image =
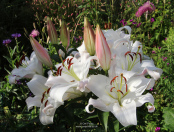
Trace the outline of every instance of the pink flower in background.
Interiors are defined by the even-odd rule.
[[[167,57],[162,57],[164,62],[166,59],[167,61]]]
[[[152,54],[156,54],[156,52],[154,51],[152,51]]]
[[[149,11],[150,12],[155,10],[155,8],[154,4],[149,1],[147,1],[147,2],[142,5],[144,6],[141,6],[138,10],[135,15],[137,16],[135,17],[140,17],[144,12]]]
[[[155,132],[159,132],[160,131],[160,127],[156,127]]]
[[[124,19],[119,22],[123,24],[124,27],[127,23],[125,20],[125,19]]]
[[[169,65],[169,63],[166,64]]]
[[[39,35],[39,31],[35,29],[31,32],[30,36],[35,37]]]
[[[165,38],[165,42],[167,39],[168,38]]]
[[[141,23],[138,23],[136,27],[140,27]]]
[[[151,18],[151,22],[154,22],[155,21],[154,18]]]
[[[137,24],[137,22],[132,22],[132,24]]]

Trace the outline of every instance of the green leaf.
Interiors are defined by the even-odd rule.
[[[119,121],[115,118],[109,118],[108,124],[109,128],[109,132],[118,132],[119,130]]]
[[[12,64],[12,62],[11,58],[7,57],[8,56],[4,56],[2,57],[6,58],[9,63]]]
[[[165,124],[163,126],[168,129],[172,131],[174,131],[174,109],[169,107],[164,107],[163,112],[164,113],[163,116]]]
[[[80,13],[76,18],[78,18],[83,15],[89,12],[89,10],[87,10],[85,11]]]
[[[103,126],[105,130],[106,131],[107,131],[108,121],[109,112],[105,112],[101,111],[98,110],[98,117],[100,121],[100,122]]]
[[[14,54],[16,49],[16,45],[10,54],[11,58]]]

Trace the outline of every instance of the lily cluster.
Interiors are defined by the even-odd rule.
[[[155,109],[153,96],[149,93],[143,95],[143,91],[149,90],[154,87],[155,80],[159,79],[162,73],[161,69],[155,67],[153,60],[143,54],[142,49],[142,44],[137,41],[134,42],[130,40],[131,33],[131,29],[129,26],[125,26],[115,31],[113,29],[105,30],[101,30],[99,25],[97,25],[95,34],[86,17],[84,23],[84,40],[81,46],[77,48],[77,51],[72,52],[70,56],[65,53],[65,56],[59,55],[61,62],[54,64],[49,55],[47,50],[34,38],[30,34],[30,41],[34,51],[31,56],[30,59],[26,57],[22,57],[19,63],[19,66],[14,69],[9,77],[10,83],[15,83],[22,78],[29,78],[31,79],[27,84],[29,88],[34,95],[34,97],[27,97],[26,102],[29,110],[34,106],[40,107],[40,120],[43,125],[53,123],[54,114],[57,108],[64,104],[64,102],[78,97],[85,96],[92,92],[92,94],[98,97],[97,99],[90,98],[85,108],[86,112],[89,113],[95,112],[88,109],[90,105],[102,111],[111,112],[123,126],[133,125],[137,125],[136,108],[141,106],[148,101],[152,105],[148,105],[148,112],[154,112]],[[60,37],[62,44],[65,50],[61,52],[67,52],[70,50],[70,39],[69,30],[64,22],[61,22]],[[47,28],[50,41],[54,45],[58,45],[58,37],[54,26],[50,19],[47,16]],[[44,77],[42,63],[49,69],[48,77]],[[124,33],[123,29],[127,29],[128,34]],[[147,79],[146,75],[152,77]],[[94,73],[89,70],[96,71]]]

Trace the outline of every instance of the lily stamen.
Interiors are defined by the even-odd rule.
[[[123,95],[124,95],[122,91],[121,90],[117,90],[117,92],[119,92]]]
[[[56,75],[57,77],[60,73],[60,70],[61,66],[59,66],[57,70]]]
[[[132,52],[128,51],[125,53],[125,56],[130,53]]]
[[[48,99],[45,103],[45,108],[48,102]]]
[[[49,92],[51,88],[50,87],[47,91],[47,94],[49,94]]]
[[[111,80],[110,85],[111,83],[111,86],[114,81],[118,76],[116,76]]]
[[[68,70],[70,70],[70,68],[73,63],[70,63],[68,67]]]
[[[138,53],[140,57],[140,63],[142,63],[142,58],[140,53]]]
[[[71,64],[71,62],[73,59],[72,57],[69,61],[69,64]]]
[[[111,93],[112,91],[115,87],[112,87],[110,90]]]

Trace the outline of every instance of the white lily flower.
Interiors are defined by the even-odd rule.
[[[88,85],[88,80],[87,76],[89,71],[90,66],[90,62],[91,60],[97,58],[95,57],[90,57],[88,53],[84,53],[81,57],[77,59],[74,57],[70,56],[65,59],[61,64],[56,65],[57,70],[56,75],[54,75],[50,74],[48,79],[46,83],[45,84],[46,86],[51,87],[50,94],[51,97],[58,102],[63,102],[66,100],[78,97],[90,92],[89,89],[86,88],[87,83]]]
[[[124,70],[131,71],[133,71],[140,75],[146,75],[148,74],[156,80],[159,79],[162,73],[162,69],[158,68],[156,68],[152,59],[143,60],[144,56],[143,58],[142,46],[140,42],[138,41],[137,41],[133,44],[131,52],[125,45],[124,45],[117,47],[117,49],[113,52],[118,52],[119,50],[119,54],[117,54],[116,58],[113,59],[111,63],[113,64],[111,65],[116,65],[116,67],[118,67]]]
[[[149,102],[153,105],[154,104],[154,100],[153,96],[149,93],[142,95],[142,94],[145,90],[147,88],[152,85],[151,84],[151,79],[148,79],[142,76],[137,76],[134,72],[130,71],[116,70],[121,72],[119,76],[118,71],[113,78],[113,74],[109,75],[109,77],[107,77],[103,75],[94,75],[90,76],[89,81],[87,86],[95,95],[99,97],[97,100],[95,100],[91,98],[88,103],[86,107],[86,111],[89,112],[89,106],[92,105],[96,108],[101,110],[102,111],[109,111],[113,113],[114,115],[119,121],[123,126],[133,125],[137,125],[136,111],[136,107],[141,107],[144,103]],[[112,73],[116,71],[111,71],[108,73]]]
[[[42,63],[38,60],[35,54],[35,52],[32,52],[31,56],[30,57],[30,61],[28,57],[25,57],[24,61],[23,59],[22,62],[21,66],[20,66],[17,68],[13,69],[10,76],[9,77],[9,83],[14,84],[16,83],[16,81],[22,78],[32,78],[35,74],[39,74],[42,75],[43,73]]]
[[[60,102],[56,102],[49,96],[50,88],[44,85],[47,80],[48,79],[40,75],[34,75],[34,76],[31,81],[27,83],[28,86],[30,90],[35,96],[33,97],[28,97],[26,100],[27,106],[29,111],[33,106],[40,107],[40,113],[39,117],[42,124],[45,125],[53,123],[53,119],[56,108],[63,104]]]

